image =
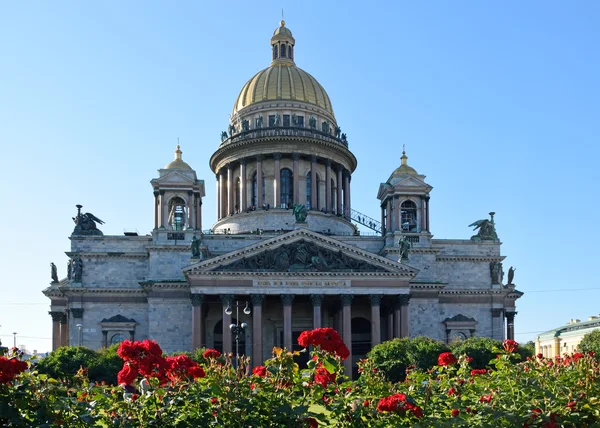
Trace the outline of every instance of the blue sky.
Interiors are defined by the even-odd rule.
[[[0,322],[0,340],[12,344],[12,332],[18,332],[18,343],[43,351],[51,349],[51,326],[47,300],[40,292],[49,284],[49,262],[54,261],[64,277],[76,203],[105,221],[104,234],[122,234],[125,229],[148,233],[153,225],[153,195],[149,182],[170,159],[179,136],[184,158],[206,182],[207,195],[203,206],[204,226],[208,229],[215,219],[214,178],[207,161],[218,145],[237,94],[246,81],[270,62],[269,40],[284,7],[286,21],[296,40],[296,64],[316,77],[329,93],[337,119],[360,163],[353,177],[353,208],[379,219],[377,188],[399,164],[403,143],[412,165],[435,187],[431,195],[431,228],[436,238],[468,238],[473,234],[467,225],[494,210],[506,267],[516,266],[515,284],[526,294],[518,301],[517,340],[532,340],[537,332],[600,313],[600,284],[596,276],[598,232],[598,137],[600,133],[600,60],[598,55],[600,3],[592,1],[472,2],[172,2],[142,1],[56,2],[3,2],[0,9],[0,139],[4,173],[0,219],[2,223]]]

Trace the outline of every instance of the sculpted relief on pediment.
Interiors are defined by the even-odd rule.
[[[374,265],[362,260],[348,256],[342,251],[332,251],[305,240],[300,240],[290,244],[285,244],[273,249],[269,249],[261,253],[239,259],[230,264],[219,266],[215,271],[248,271],[271,272],[387,272],[382,267]]]

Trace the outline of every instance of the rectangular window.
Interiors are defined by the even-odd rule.
[[[275,115],[269,115],[268,124],[269,127],[274,127],[275,125]]]
[[[285,127],[289,127],[290,125],[290,115],[285,115],[284,113],[283,118],[283,126]]]
[[[304,116],[297,116],[297,126],[303,128],[304,126]]]

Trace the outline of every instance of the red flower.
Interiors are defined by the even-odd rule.
[[[453,409],[451,412],[452,416],[454,417],[458,417],[460,413],[460,410],[456,409]]]
[[[583,358],[583,354],[579,352],[572,354],[572,356],[573,360],[577,361],[581,358]]]
[[[472,377],[473,376],[479,375],[483,374],[486,374],[487,372],[487,370],[485,369],[474,369],[470,371]]]
[[[590,351],[589,350],[588,355],[593,357],[593,355],[594,357],[596,353],[594,351]]]
[[[214,397],[212,397],[211,400],[211,404],[213,404],[213,405],[218,403],[218,398]]]
[[[544,358],[542,353],[539,353],[535,356],[539,359],[543,359]]]
[[[258,376],[261,377],[266,377],[267,375],[267,371],[265,367],[263,366],[256,366],[252,371],[253,374]]]
[[[166,376],[173,381],[180,381],[189,378],[196,378],[205,377],[205,372],[198,364],[186,355],[177,355],[179,356],[167,357],[166,360],[166,367],[167,369]]]
[[[466,358],[466,362],[470,364],[473,360],[475,358],[468,356]]]
[[[515,352],[518,348],[518,342],[517,342],[513,340],[507,339],[503,341],[503,346],[506,352],[512,353]]]
[[[349,355],[349,351],[337,331],[331,328],[318,328],[311,331],[303,331],[298,338],[298,344],[304,348],[311,346],[319,347],[321,349],[327,352],[336,354],[343,360],[347,359]]]
[[[118,379],[118,384],[121,385],[123,384],[128,385],[132,384],[136,379],[138,375],[138,371],[133,363],[125,363],[121,371],[119,371],[117,379]]]
[[[0,359],[0,384],[12,382],[16,376],[25,371],[28,367],[27,363],[16,358],[8,358],[1,356]]]
[[[422,410],[416,406],[406,402],[407,396],[401,393],[396,394],[380,399],[377,405],[377,411],[382,412],[387,411],[392,412],[397,410],[402,411],[409,409],[413,410],[413,413],[417,412],[422,414]]]
[[[370,404],[369,400],[364,400],[363,405],[364,407],[368,407]]]
[[[206,349],[203,354],[203,358],[207,359],[214,358],[219,358],[221,355],[222,354],[218,351],[214,349]]]
[[[569,409],[573,409],[575,407],[576,403],[575,401],[570,401],[572,402],[567,403],[566,407],[571,408]]]
[[[318,421],[315,419],[311,417],[304,419],[305,425],[306,427],[311,428],[318,428]]]
[[[320,366],[316,368],[314,378],[314,382],[320,385],[325,389],[329,383],[335,383],[336,379],[336,373],[329,373],[325,367]]]
[[[450,352],[444,352],[439,355],[438,360],[438,365],[443,366],[453,365],[457,363],[457,358]]]
[[[456,389],[454,388],[450,388],[447,393],[449,396],[458,395],[458,393]]]
[[[489,403],[491,402],[493,397],[492,394],[488,394],[490,395],[485,395],[480,397],[479,402],[485,403]]]

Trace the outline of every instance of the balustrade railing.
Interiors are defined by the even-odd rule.
[[[240,132],[228,137],[222,141],[220,147],[223,147],[233,143],[250,139],[269,137],[280,136],[308,137],[325,141],[332,143],[341,145],[348,148],[348,141],[325,132],[323,132],[313,128],[299,127],[286,127],[280,126],[278,127],[271,127],[255,129]]]

